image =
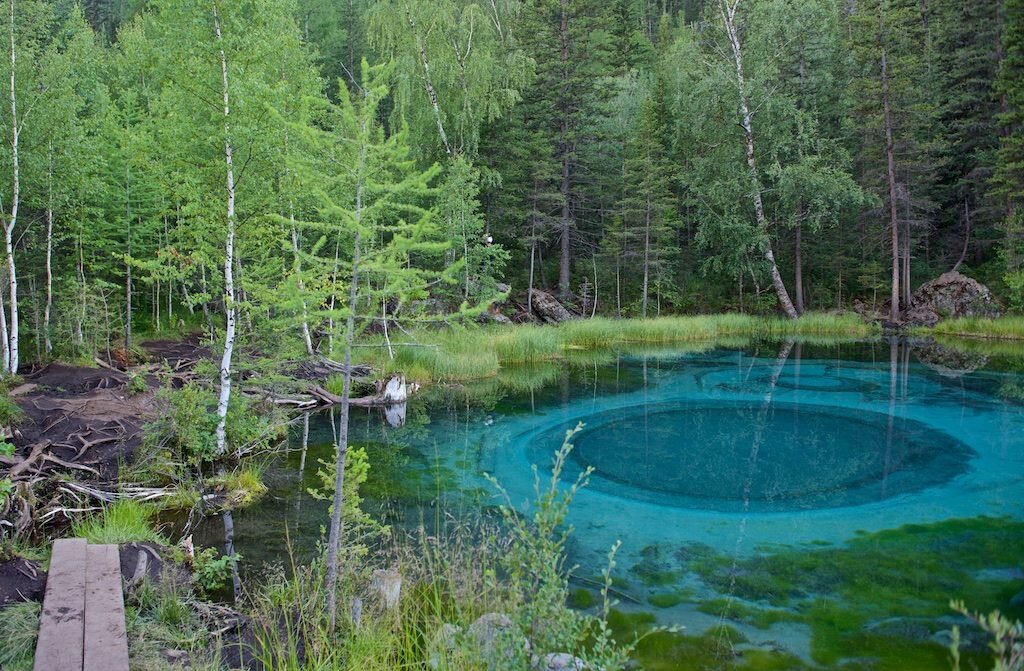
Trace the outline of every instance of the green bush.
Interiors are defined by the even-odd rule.
[[[216,456],[217,397],[213,390],[196,382],[191,382],[178,389],[163,388],[157,396],[166,408],[165,413],[148,428],[148,438],[153,443],[171,448],[174,457],[186,464],[194,466],[213,461]],[[229,405],[226,428],[228,443],[235,450],[245,447],[253,447],[262,442],[269,442],[279,435],[281,428],[276,415],[255,412],[247,398],[239,393],[233,393]]]
[[[192,576],[193,582],[203,594],[214,591],[224,586],[231,577],[234,566],[241,560],[241,555],[237,553],[229,555],[218,556],[217,548],[206,548],[196,553],[192,561],[193,565],[193,571]]]

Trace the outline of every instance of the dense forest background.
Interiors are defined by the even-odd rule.
[[[556,291],[588,313],[628,316],[731,310],[759,312],[849,308],[855,299],[882,313],[896,313],[918,284],[955,266],[989,284],[1011,309],[1024,306],[1024,0],[102,0],[8,0],[0,17],[6,53],[0,64],[0,193],[6,246],[2,326],[6,367],[56,351],[87,354],[131,344],[132,332],[200,324],[223,336],[224,314],[255,342],[288,333],[311,348],[347,287],[369,320],[431,307],[473,317],[508,284],[515,296],[532,286]],[[355,283],[344,272],[360,239],[374,261]]]

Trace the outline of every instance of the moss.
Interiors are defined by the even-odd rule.
[[[678,589],[673,591],[654,594],[648,597],[648,603],[658,608],[670,608],[684,602],[692,601],[694,597],[694,592],[690,589]]]
[[[634,565],[630,570],[642,583],[652,586],[659,586],[670,585],[678,581],[683,576],[684,572],[673,565],[669,554],[664,547],[657,545],[651,545],[641,549],[641,560]]]
[[[811,627],[813,658],[817,664],[834,665],[853,659],[868,659],[871,669],[934,669],[948,666],[948,651],[931,637],[944,626],[938,619],[950,615],[948,604],[951,597],[968,599],[971,609],[986,612],[997,608],[1013,617],[1021,617],[1022,605],[1011,600],[1024,588],[1024,579],[995,579],[985,569],[1019,567],[1024,540],[1024,523],[1007,518],[981,517],[902,527],[874,533],[862,533],[843,546],[806,546],[772,551],[737,561],[723,554],[699,552],[685,566],[731,599],[706,600],[698,609],[762,629],[782,621],[804,622]],[[981,669],[992,664],[981,655],[978,662]]]
[[[573,608],[583,610],[590,608],[597,603],[597,598],[591,590],[584,588],[577,588],[570,591],[568,598],[568,605]]]
[[[790,610],[763,608],[751,605],[737,599],[711,599],[703,602],[698,606],[698,610],[705,613],[722,617],[726,619],[751,625],[759,629],[766,629],[779,622],[801,622],[806,619],[802,614]]]
[[[655,618],[649,613],[629,613],[613,609],[609,615],[609,624],[617,640],[628,641],[639,638],[634,656],[637,663],[647,671],[690,670],[711,671],[728,670],[799,669],[804,667],[791,665],[795,658],[782,652],[744,650],[747,638],[734,628],[727,625],[720,625],[700,635],[654,629]]]

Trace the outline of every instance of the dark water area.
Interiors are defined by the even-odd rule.
[[[624,632],[656,624],[685,625],[685,634],[652,636],[638,654],[648,668],[826,668],[915,669],[949,668],[946,646],[954,617],[948,600],[965,599],[971,608],[1024,615],[1024,350],[953,351],[932,343],[880,339],[860,342],[740,342],[683,351],[643,351],[589,355],[564,363],[510,369],[492,381],[423,393],[408,407],[404,425],[394,428],[379,410],[355,411],[350,424],[352,445],[366,450],[371,472],[363,491],[367,511],[396,527],[433,529],[449,521],[473,519],[503,502],[486,474],[499,481],[518,510],[529,511],[536,474],[549,477],[551,457],[568,430],[582,423],[564,478],[568,486],[584,468],[593,468],[589,486],[578,494],[569,519],[576,530],[569,548],[574,603],[584,608],[593,602],[593,579],[601,573],[611,546],[621,541],[615,587],[621,602],[612,616]],[[320,485],[319,463],[334,460],[330,413],[297,419],[288,437],[288,450],[267,466],[268,496],[233,516],[235,549],[243,555],[243,572],[256,575],[265,565],[312,558],[327,520],[327,503],[307,493]],[[196,545],[223,546],[223,523],[210,519],[196,531]]]

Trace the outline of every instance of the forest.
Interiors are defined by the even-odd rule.
[[[896,320],[917,285],[955,266],[989,285],[1010,309],[1024,302],[1021,230],[1024,6],[1014,0],[966,3],[949,0],[764,0],[739,2],[622,0],[333,2],[328,0],[231,1],[17,0],[3,13],[10,54],[4,61],[2,172],[5,244],[3,341],[8,370],[55,353],[90,355],[132,345],[132,330],[159,331],[185,321],[204,324],[212,336],[257,341],[286,333],[311,347],[338,313],[358,227],[370,267],[360,282],[360,322],[421,312],[477,312],[507,290],[550,289],[588,314],[639,316],[730,311],[797,315],[807,310],[849,309],[856,300]],[[415,271],[405,279],[390,276],[389,265]]]
[[[1024,298],[1024,0],[0,0],[0,343],[0,609],[50,560],[49,541],[68,534],[150,556],[125,575],[128,639],[133,668],[168,668],[185,657],[193,668],[498,669],[835,668],[876,654],[880,670],[960,665],[960,631],[946,626],[908,644],[920,621],[948,621],[952,586],[982,595],[952,605],[967,633],[965,667],[1001,656],[1021,668],[1020,630],[995,611],[1021,612],[1019,500],[999,477],[1015,473],[1021,384]],[[623,549],[641,595],[620,612],[613,577],[621,536],[576,581],[569,504],[590,481],[594,465],[573,466],[576,436],[623,481],[640,471],[615,461],[622,445],[649,431],[648,392],[676,374],[698,404],[738,393],[734,417],[706,407],[668,415],[654,399],[650,437],[671,444],[644,473],[677,470],[668,486],[735,485],[741,499],[685,519],[647,517],[652,543]],[[804,512],[750,499],[757,477],[772,477],[766,498],[801,488],[790,471],[825,482],[843,469],[821,510],[875,504],[985,474],[961,519],[899,509],[827,542],[812,536],[766,553],[774,535],[740,556],[749,512]],[[470,458],[440,466],[462,439],[484,453],[488,427],[550,412],[574,423],[501,435],[502,448],[526,435],[551,439],[552,467],[510,469],[511,480],[533,473],[534,512],[523,516],[498,478]],[[297,444],[298,485],[268,498],[315,511],[317,532],[295,544],[262,528],[278,567],[260,575],[235,552],[235,512],[244,530],[269,489],[279,486]],[[29,668],[44,607],[39,589],[0,617],[0,668]],[[706,544],[726,523],[662,552],[659,535],[741,510],[740,539]],[[734,460],[696,452],[694,469],[681,468],[675,438],[707,429],[708,441],[742,447]],[[640,609],[682,605],[720,622],[691,636]],[[444,530],[399,527],[385,501],[395,487]],[[475,503],[493,485],[503,498],[463,525],[441,495],[457,492]],[[426,435],[433,441],[437,496],[422,506],[415,469]],[[739,640],[779,623],[807,629],[803,648]],[[883,563],[897,597],[859,591],[874,580],[857,572]],[[787,404],[801,392],[814,404],[842,392],[833,417]],[[181,567],[187,587],[146,574],[148,562]],[[643,391],[642,421],[615,405]],[[784,455],[757,473],[762,440]],[[637,500],[677,501],[658,481]],[[223,542],[199,547],[211,520],[223,526]],[[892,613],[919,619],[896,635],[888,630]],[[867,419],[837,438],[831,431],[858,412]],[[585,540],[597,539],[607,520],[595,515]],[[954,397],[971,412],[935,412]],[[584,426],[612,415],[605,437]],[[591,389],[589,414],[568,412]],[[862,430],[878,454],[848,442]],[[882,494],[855,490],[878,476]],[[942,294],[952,282],[967,296]]]

